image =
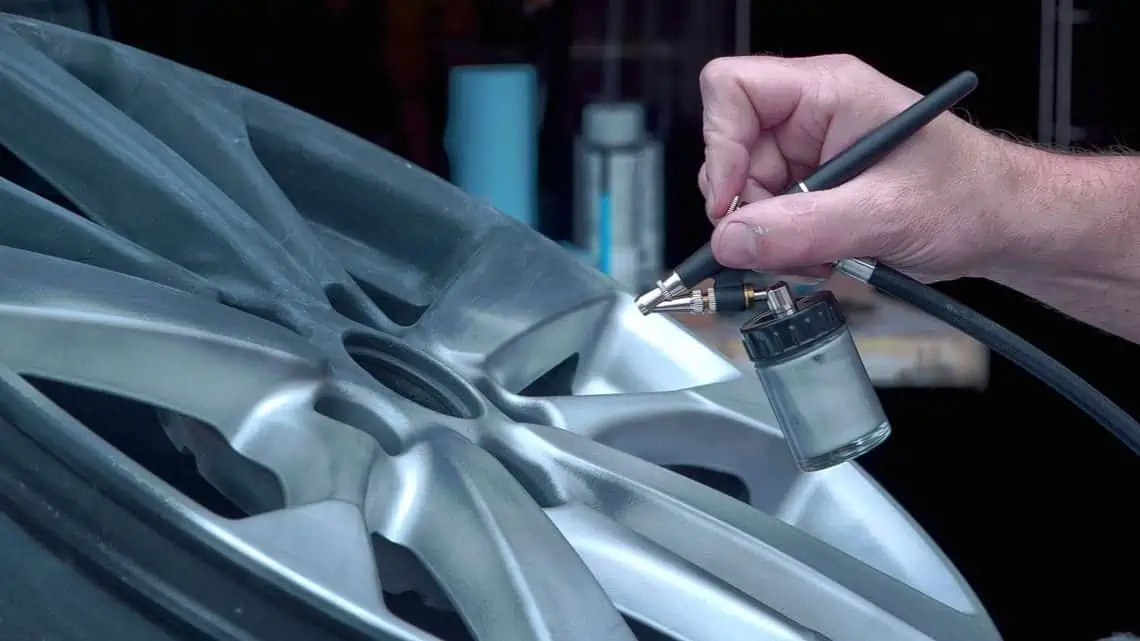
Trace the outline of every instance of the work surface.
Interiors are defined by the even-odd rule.
[[[874,383],[881,387],[938,387],[983,388],[988,380],[988,350],[977,342],[945,324],[914,309],[874,292],[864,285],[840,276],[827,283],[826,287],[832,290],[844,305],[850,327],[861,356]],[[752,369],[740,339],[739,328],[753,312],[728,316],[678,316],[680,321],[705,342],[742,368]]]

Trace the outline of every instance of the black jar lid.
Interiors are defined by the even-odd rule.
[[[844,328],[847,322],[838,303],[831,291],[822,290],[797,299],[797,311],[781,317],[769,309],[750,319],[741,329],[744,345],[752,362],[780,360],[793,356]]]

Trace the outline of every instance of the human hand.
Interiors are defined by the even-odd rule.
[[[951,114],[943,114],[874,167],[844,185],[826,191],[780,196],[787,186],[808,176],[815,168],[918,100],[921,96],[849,55],[802,58],[755,56],[716,59],[701,72],[706,160],[698,178],[710,218],[714,221],[713,248],[718,261],[728,267],[812,274],[812,267],[849,257],[877,258],[926,281],[984,274],[987,265],[1001,253],[1007,230],[1005,211],[1020,178],[1020,165],[1012,159],[1022,147],[986,133]],[[748,204],[725,216],[733,197],[738,194]]]

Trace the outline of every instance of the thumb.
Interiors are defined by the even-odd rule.
[[[881,252],[885,230],[882,225],[875,225],[874,206],[855,186],[849,184],[826,191],[779,196],[746,205],[724,219],[714,231],[712,243],[715,256],[726,267],[775,271],[812,266],[852,257],[874,256]]]

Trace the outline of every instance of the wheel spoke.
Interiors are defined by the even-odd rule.
[[[500,224],[500,216],[488,206],[474,203],[456,187],[429,173],[408,171],[407,161],[331,125],[271,99],[237,87],[230,87],[240,98],[251,149],[291,203],[314,228],[321,242],[395,321],[410,326],[429,307],[482,244],[486,232]],[[404,179],[391,180],[397,174]]]
[[[547,240],[535,238],[522,227],[505,225],[492,231],[407,339],[429,351],[446,356],[457,355],[468,367],[483,369],[498,383],[515,392],[588,344],[594,338],[612,303],[613,295],[600,277],[574,269],[574,257],[554,250]],[[558,283],[557,292],[546,289],[550,283]]]
[[[552,520],[590,568],[619,609],[628,615],[658,630],[667,631],[686,641],[822,641],[822,638],[669,551],[581,505],[568,505],[547,510]]]
[[[274,566],[298,583],[310,585],[313,592],[331,601],[341,608],[368,622],[387,639],[405,641],[428,641],[434,638],[402,621],[386,611],[367,532],[360,509],[354,505],[338,501],[328,501],[295,508],[276,511],[227,524],[226,529],[263,557],[266,563]]]
[[[986,618],[956,610],[800,530],[715,491],[646,462],[554,428],[534,426],[528,429],[547,447],[540,453],[575,481],[564,480],[568,487],[579,489],[570,496],[759,601],[790,618],[837,641],[847,639],[998,638]],[[531,456],[539,456],[540,443],[530,440]]]
[[[198,275],[134,243],[117,236],[108,230],[5,179],[0,179],[0,211],[3,211],[4,223],[0,230],[5,245],[100,267],[214,299],[218,296],[217,288]]]
[[[628,296],[613,291],[612,284],[599,275],[581,269],[572,255],[558,250],[521,227],[503,226],[492,233],[408,338],[427,350],[456,359],[485,373],[494,385],[509,393],[517,393],[571,357],[577,356],[577,372],[573,373],[572,392],[582,394],[629,393],[674,390],[725,380],[739,375],[732,365],[703,346],[677,324],[664,317],[644,317],[631,305]]]
[[[260,402],[281,388],[304,383],[316,385],[325,373],[324,357],[309,344],[288,331],[267,322],[176,291],[87,266],[13,249],[0,248],[0,256],[10,268],[0,275],[0,326],[7,336],[20,338],[0,343],[0,361],[20,373],[97,389],[135,399],[197,418],[225,431],[231,439]]]
[[[771,412],[757,380],[739,377],[726,382],[684,391],[655,393],[539,398],[504,397],[500,403],[516,420],[555,426],[615,448],[659,465],[697,467],[735,476],[746,486],[752,505],[771,513],[786,501],[788,493],[801,476],[788,453],[786,444],[770,421],[764,422]]]
[[[439,641],[434,637],[400,620],[384,608],[359,504],[327,500],[276,510],[237,521],[221,519],[207,512],[100,439],[11,371],[0,367],[0,401],[5,409],[5,418],[18,425],[34,440],[61,454],[66,462],[106,491],[115,489],[138,509],[148,509],[210,547],[237,561],[246,570],[262,574],[308,601],[320,600],[332,605],[356,626],[364,626],[383,641]]]
[[[526,399],[506,396],[499,405],[512,408],[515,419],[558,427],[662,466],[702,469],[733,476],[744,486],[749,504],[799,528],[870,565],[965,612],[972,606],[961,586],[961,579],[930,539],[855,465],[842,466],[823,473],[804,474],[795,467],[782,438],[772,426],[771,410],[757,380],[745,377],[680,392]]]
[[[390,474],[376,473],[369,491],[368,522],[381,536],[414,552],[437,579],[478,640],[633,640],[632,635],[589,570],[530,496],[490,455],[451,431],[441,431],[393,461]]]
[[[80,207],[83,214],[127,240],[138,243],[173,262],[218,284],[224,296],[246,309],[274,310],[284,301],[310,300],[310,305],[327,304],[319,273],[311,273],[292,255],[280,248],[288,233],[271,234],[232,198],[186,159],[29,42],[11,23],[0,29],[0,45],[7,55],[0,69],[0,89],[6,96],[5,108],[16,117],[0,118],[0,142],[26,163],[52,179],[53,186]],[[49,50],[74,56],[74,64],[103,58],[77,42],[73,47]],[[209,136],[193,125],[195,117],[173,118],[185,136]],[[113,88],[136,93],[155,88],[149,84]],[[154,78],[168,79],[177,69],[155,70]],[[298,235],[309,233],[301,218],[294,216]],[[171,67],[169,63],[147,59],[134,62]],[[64,147],[47,141],[67,140]],[[212,161],[222,165],[223,154]],[[38,31],[27,35],[34,40]]]
[[[308,596],[323,599],[366,626],[371,636],[376,635],[382,641],[441,641],[436,637],[393,615],[385,606],[367,531],[359,506],[337,501],[328,501],[274,512],[226,524],[226,529],[240,540],[245,552],[260,556],[259,560],[305,589]]]

